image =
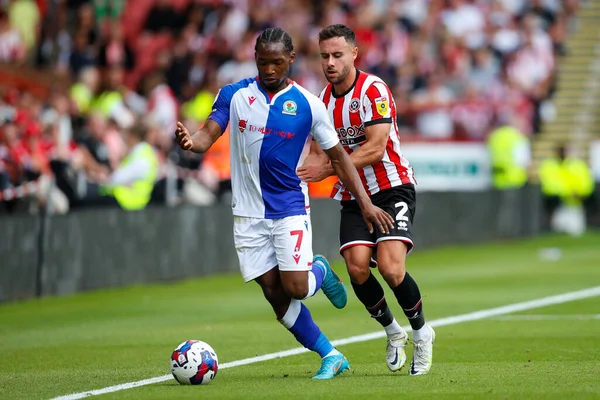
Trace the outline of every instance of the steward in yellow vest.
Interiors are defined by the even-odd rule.
[[[152,192],[157,178],[159,166],[156,154],[152,146],[145,141],[147,132],[147,128],[141,124],[136,124],[131,128],[127,129],[124,136],[126,144],[130,150],[119,166],[110,176],[110,183],[101,187],[101,192],[105,195],[113,196],[121,208],[128,210],[139,210],[145,208],[150,201]]]
[[[546,159],[542,162],[539,171],[540,182],[544,196],[549,198],[554,197],[558,199],[562,204],[578,206],[593,193],[594,187],[594,179],[590,169],[586,162],[580,159],[566,156],[566,148],[562,147],[558,151],[558,157],[554,157]]]
[[[539,169],[539,175],[542,192],[544,196],[544,205],[550,219],[550,225],[553,231],[569,233],[576,236],[582,234],[586,228],[586,210],[584,206],[590,200],[594,190],[594,180],[591,170],[584,160],[573,157],[568,157],[564,147],[559,147],[558,156],[549,158],[543,161]]]
[[[524,134],[514,127],[506,125],[496,129],[488,136],[488,148],[490,153],[492,170],[492,180],[494,188],[501,190],[521,188],[527,183],[527,168],[530,158],[529,140]]]

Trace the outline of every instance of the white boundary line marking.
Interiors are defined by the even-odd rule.
[[[484,319],[532,309],[600,296],[600,286],[576,291],[508,305],[434,320],[427,322],[433,327],[439,327],[480,320]],[[162,382],[173,379],[172,374],[161,376],[138,381],[121,384],[100,389],[66,395],[50,399],[53,400],[75,400],[119,391]],[[280,358],[301,354],[309,351],[308,349],[301,347],[220,364],[219,369],[225,369]],[[331,341],[334,346],[339,346],[367,341],[385,337],[384,330]],[[403,327],[409,332],[411,327]]]
[[[526,314],[522,315],[510,315],[500,316],[492,318],[492,320],[499,321],[564,321],[568,320],[573,321],[579,321],[600,320],[600,314],[576,314],[564,315],[558,314],[554,315],[548,314],[542,314],[538,315],[530,314]]]

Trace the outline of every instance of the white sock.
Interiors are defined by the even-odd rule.
[[[311,297],[315,294],[316,290],[316,278],[313,272],[312,271],[308,271],[308,291],[307,295],[304,299]]]
[[[426,323],[424,326],[417,330],[413,330],[413,340],[416,341],[427,341],[431,340],[431,331],[427,325]]]
[[[394,318],[392,322],[387,326],[384,327],[386,333],[388,337],[392,335],[404,332],[404,330],[398,323]]]
[[[331,351],[324,357],[322,358],[324,358],[331,356],[338,355],[341,353],[336,349],[335,348]]]

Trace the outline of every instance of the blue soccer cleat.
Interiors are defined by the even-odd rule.
[[[322,380],[331,379],[340,374],[350,369],[350,365],[348,361],[343,354],[339,354],[330,356],[323,358],[321,367],[315,376],[313,376],[313,379]]]
[[[321,287],[322,291],[334,306],[339,309],[343,308],[347,303],[347,293],[346,289],[338,275],[332,270],[327,259],[323,256],[318,254],[314,256],[313,263],[315,263],[324,270],[324,278]]]

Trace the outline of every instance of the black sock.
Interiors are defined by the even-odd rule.
[[[418,286],[412,277],[406,272],[404,279],[400,285],[392,289],[410,324],[414,331],[423,327],[425,323],[425,320],[422,308],[422,301],[420,292]]]
[[[351,282],[355,293],[360,301],[364,304],[367,310],[374,319],[376,319],[384,328],[393,322],[394,318],[388,306],[384,296],[384,290],[376,278],[370,273],[368,279],[362,284],[357,284]]]

